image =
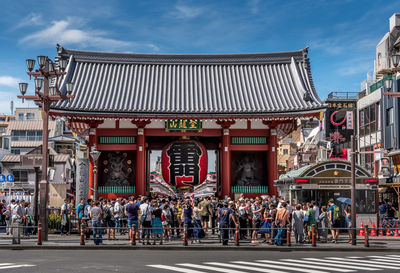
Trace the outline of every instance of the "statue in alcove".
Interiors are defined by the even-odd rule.
[[[256,177],[256,164],[254,158],[249,156],[244,156],[238,163],[238,169],[235,171],[239,173],[238,178],[236,182],[236,185],[241,186],[250,186],[259,185],[259,182]]]
[[[105,173],[107,173],[106,185],[123,186],[129,186],[129,182],[128,178],[131,171],[132,173],[132,168],[125,168],[130,165],[131,161],[127,160],[127,154],[118,152],[111,152],[107,155],[109,160],[105,160],[103,164],[106,165]]]

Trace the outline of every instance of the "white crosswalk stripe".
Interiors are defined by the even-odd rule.
[[[314,264],[302,264],[295,262],[291,263],[286,261],[285,262],[281,261],[260,260],[255,261],[258,262],[271,264],[275,264],[287,266],[297,267],[306,268],[311,268],[316,269],[327,270],[330,269],[325,266],[318,266]],[[334,270],[337,272],[353,272],[356,270],[344,269],[338,268]]]
[[[343,268],[360,270],[375,271],[380,269],[373,269],[365,267],[360,267],[348,265],[343,265],[336,263],[329,264],[323,261],[325,260],[321,258],[319,262],[318,259],[315,261],[300,260],[288,259],[282,259],[282,261],[287,261],[301,263],[315,265],[313,264],[318,265],[327,266],[331,268]]]
[[[217,268],[212,266],[208,266],[196,264],[187,263],[183,263],[181,264],[177,264],[178,266],[191,267],[195,268],[200,269],[210,270],[218,272],[233,273],[248,273],[245,271],[240,271],[231,269],[221,268]]]
[[[262,267],[273,268],[278,269],[289,270],[297,272],[314,273],[329,273],[326,271],[321,271],[309,269],[300,268],[296,268],[280,265],[264,264],[260,263],[250,262],[234,261],[233,263],[236,263],[246,265]]]
[[[388,263],[386,262],[382,262],[366,260],[362,260],[346,258],[335,258],[333,257],[329,259],[339,260],[337,261],[342,261],[361,262],[365,264],[374,264],[371,266],[377,267],[391,269],[400,269],[400,267],[394,267],[393,264]]]
[[[226,263],[214,262],[207,262],[204,264],[207,264],[224,267],[228,267],[238,269],[242,269],[249,270],[257,272],[274,273],[288,273],[285,271],[275,270],[271,270],[263,268],[255,268],[255,267],[239,265]]]
[[[177,272],[192,273],[207,273],[203,271],[193,270],[188,269],[174,266],[160,265],[148,265],[146,266],[162,269],[169,270]]]
[[[374,256],[361,257],[357,256],[337,257],[330,257],[312,258],[308,257],[296,259],[262,260],[248,261],[214,262],[204,262],[200,264],[192,263],[177,263],[173,265],[152,264],[147,266],[159,269],[165,271],[192,273],[209,273],[213,272],[232,273],[249,273],[253,272],[276,273],[290,273],[294,272],[313,273],[355,272],[360,271],[379,271],[396,270],[400,272],[400,264],[396,263],[400,260],[400,255],[376,255]],[[17,265],[8,263],[0,264],[0,269],[28,266],[35,266],[33,265]]]
[[[16,268],[27,267],[32,267],[36,265],[30,264],[23,264],[7,263],[0,263],[0,270]]]
[[[327,260],[327,258],[322,259],[312,258],[304,258],[305,260],[314,261],[322,261],[327,264],[333,265],[337,265],[339,264],[340,266],[344,265],[351,266],[356,269],[364,270],[369,271],[374,271],[379,270],[379,269],[367,267],[361,267],[366,265],[361,263],[356,263],[346,262],[340,261],[340,262],[332,260]]]

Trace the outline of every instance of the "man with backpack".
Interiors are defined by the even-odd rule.
[[[110,239],[112,233],[112,239],[115,240],[115,224],[114,220],[113,213],[114,208],[112,203],[111,200],[105,205],[103,205],[104,213],[104,219],[107,230],[107,235],[108,239]]]
[[[337,243],[337,240],[339,236],[340,220],[340,208],[335,205],[333,199],[330,199],[329,202],[329,217],[331,228],[332,237],[332,241],[333,243]]]

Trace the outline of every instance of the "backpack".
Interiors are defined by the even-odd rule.
[[[109,207],[107,206],[106,205],[104,212],[104,220],[109,221],[111,220],[111,211]]]
[[[333,217],[335,221],[341,220],[340,219],[341,215],[340,208],[336,206],[335,206],[333,210]]]

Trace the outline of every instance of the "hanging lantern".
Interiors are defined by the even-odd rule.
[[[205,181],[207,174],[208,162],[207,151],[203,144],[197,141],[189,140],[179,140],[170,143],[165,146],[162,151],[161,166],[162,164],[162,176],[166,182],[178,188],[191,187],[198,185]]]

